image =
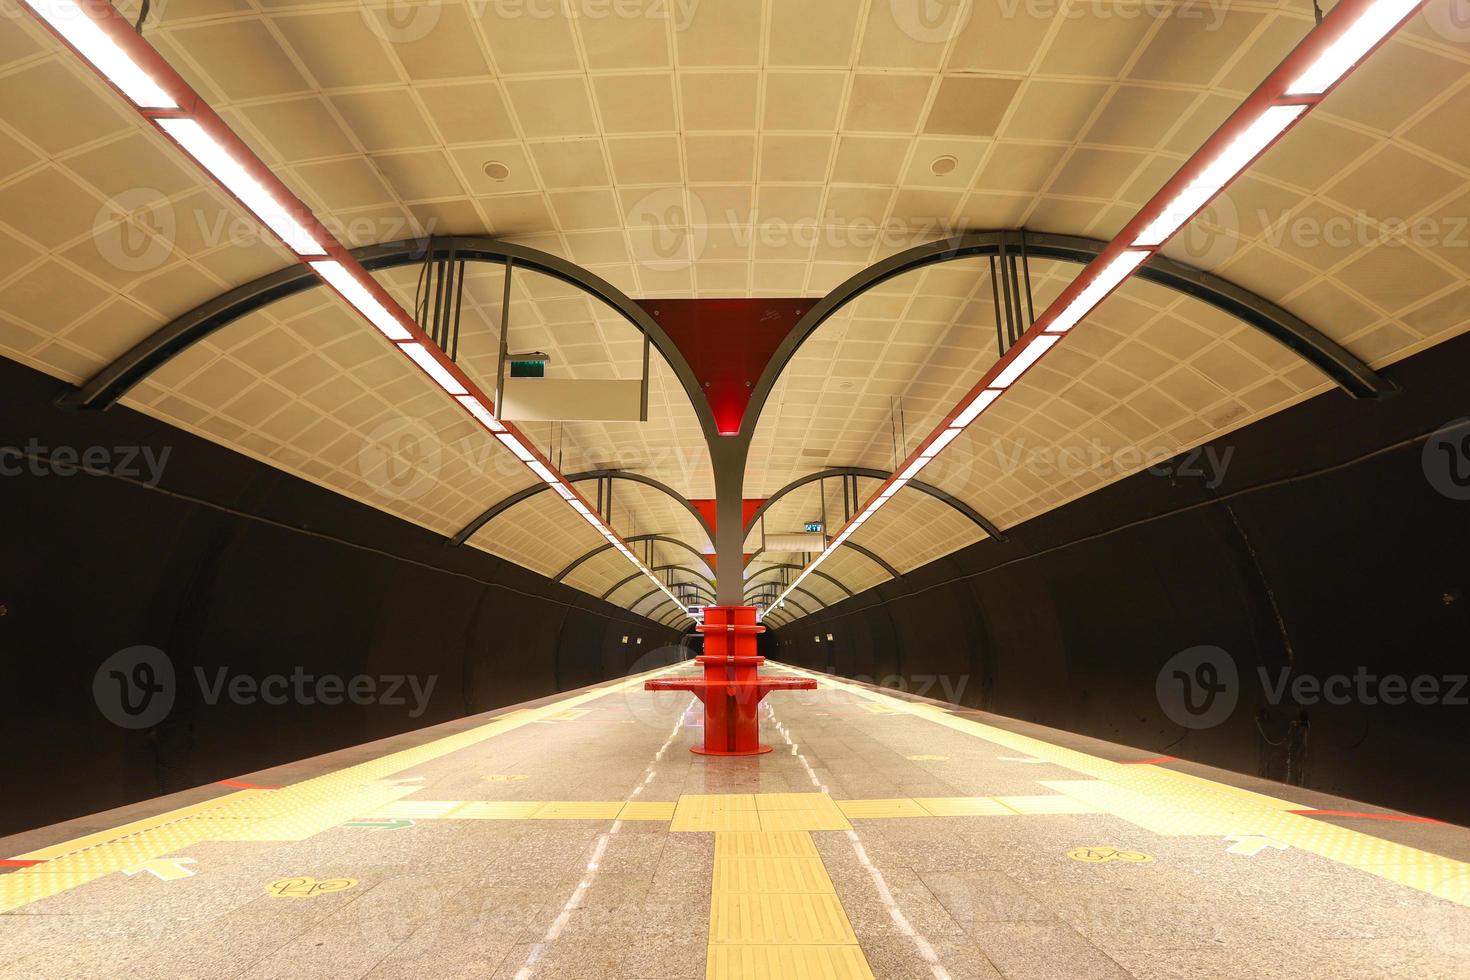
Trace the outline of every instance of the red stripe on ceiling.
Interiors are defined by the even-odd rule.
[[[796,322],[816,304],[816,299],[727,298],[638,300],[639,304],[660,323],[695,372],[711,408],[721,435],[735,435],[740,432],[753,387]]]

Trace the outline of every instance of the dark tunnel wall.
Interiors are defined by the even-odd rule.
[[[1470,426],[1445,430],[1470,415],[1470,337],[1460,337],[1389,369],[1403,392],[1384,401],[1362,402],[1333,391],[1231,434],[1214,445],[1217,460],[1233,449],[1223,482],[1213,489],[1172,462],[1173,476],[1139,473],[1010,530],[1006,542],[984,541],[780,628],[776,638],[779,659],[1167,754],[1461,823],[1470,823],[1470,707],[1470,588]],[[1272,704],[1285,668],[1290,687]]]
[[[0,389],[5,392],[0,444],[31,454],[0,456],[0,513],[6,515],[0,571],[0,652],[7,675],[0,703],[5,801],[0,810],[0,835],[84,814],[643,670],[677,658],[678,632],[474,549],[452,549],[430,532],[126,409],[76,415],[52,407],[62,383],[0,358]],[[94,676],[108,657],[141,644],[162,650],[175,670],[176,701],[162,722],[136,730],[119,727],[105,718],[93,691]],[[264,704],[261,694],[279,698],[279,684],[235,704],[227,692],[206,704],[223,667],[227,678],[284,675],[289,686],[297,669],[319,675],[378,677],[374,704],[303,704],[290,689],[285,705]],[[56,449],[106,448],[113,469],[124,468],[122,450],[172,447],[157,490],[130,478],[62,472],[65,465],[45,464],[41,476],[30,470],[33,456],[62,461]],[[426,696],[422,711],[407,680],[390,693],[395,675],[413,676]],[[114,705],[121,690],[104,680],[103,699]]]

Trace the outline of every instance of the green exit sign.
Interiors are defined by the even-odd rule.
[[[805,531],[809,533],[821,533],[823,530],[823,524],[820,522],[814,522],[810,521],[805,523]]]

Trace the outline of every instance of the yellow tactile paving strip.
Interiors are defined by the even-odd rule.
[[[575,719],[588,711],[578,707],[607,695],[641,687],[647,675],[638,675],[537,708],[515,710],[482,726],[275,790],[244,790],[14,857],[45,862],[0,875],[0,912],[6,912],[203,841],[297,841],[347,821],[383,810],[394,801],[416,805],[399,799],[416,791],[418,787],[387,782],[388,777],[538,721]],[[623,804],[537,803],[532,807],[550,807],[547,819],[597,819],[583,814],[600,813]],[[505,804],[465,803],[459,809],[491,809]],[[420,805],[411,818],[420,819],[434,809]]]
[[[1096,812],[1103,812],[1167,836],[1261,836],[1458,904],[1470,906],[1470,864],[1289,812],[1305,806],[1158,766],[1120,764],[955,715],[935,705],[906,701],[825,675],[781,665],[783,670],[818,679],[823,686],[847,691],[866,702],[929,721],[1030,757],[1041,759],[1091,778],[1043,783]],[[1010,806],[1018,812],[1059,812],[1034,809],[1047,803],[1033,803]]]
[[[873,976],[809,832],[796,830],[717,832],[706,969],[706,980],[761,980],[788,977],[813,977],[831,980],[872,980]],[[832,804],[825,794],[772,794],[729,798],[730,809],[721,811],[717,797],[703,797],[689,813],[802,814],[821,809],[817,796]]]

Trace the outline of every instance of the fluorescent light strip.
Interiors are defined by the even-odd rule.
[[[1123,253],[1108,263],[1097,275],[1046,328],[1046,333],[1062,333],[1072,328],[1097,306],[1114,288],[1131,274],[1151,253],[1144,251],[1130,251]],[[1005,385],[994,382],[995,387],[1005,387]]]
[[[143,109],[177,109],[177,103],[107,35],[97,22],[72,0],[23,0],[28,6],[86,59],[95,70],[120,90],[134,104]]]
[[[329,260],[310,262],[310,267],[335,289],[344,299],[388,339],[395,341],[412,340],[412,334],[397,318],[372,295],[356,275],[338,262]]]
[[[1329,89],[1349,71],[1378,43],[1421,4],[1424,0],[1380,0],[1367,10],[1301,75],[1287,88],[1287,95],[1313,95],[1325,93]]]
[[[1034,337],[1020,353],[991,383],[998,388],[1006,388],[1016,380],[1046,352],[1061,339],[1060,336],[1043,334]]]
[[[900,475],[900,479],[905,482],[911,479],[915,476],[934,458],[921,456],[908,466]]]
[[[505,427],[500,423],[478,398],[472,395],[455,396],[457,401],[465,408],[483,425],[492,432],[498,433],[506,431]]]
[[[1195,180],[1179,193],[1133,242],[1134,247],[1154,247],[1160,245],[1174,234],[1242,171],[1274,140],[1297,120],[1308,108],[1304,105],[1270,106],[1222,151]]]
[[[467,394],[467,390],[461,382],[451,374],[445,366],[422,344],[416,342],[400,344],[400,348],[439,386],[451,395]]]
[[[947,445],[960,435],[963,429],[951,427],[944,430],[930,444],[921,455],[921,459],[931,459],[938,455]]]
[[[524,462],[529,462],[535,459],[534,455],[527,450],[515,436],[509,433],[496,434],[496,438],[500,441],[520,459]]]
[[[160,118],[155,123],[264,223],[290,248],[299,255],[308,257],[327,254],[321,244],[280,202],[194,120],[185,118]]]

